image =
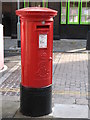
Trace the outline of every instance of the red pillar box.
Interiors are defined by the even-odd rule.
[[[21,86],[21,95],[20,100],[21,98],[20,106],[20,110],[24,115],[37,116],[47,115],[47,114],[51,113],[52,109],[52,66],[52,60],[53,42],[53,17],[57,15],[57,11],[51,9],[39,7],[29,7],[31,8],[26,8],[18,10],[16,10],[16,13],[19,17],[20,15],[21,25],[21,68],[22,74],[21,72],[22,77]]]

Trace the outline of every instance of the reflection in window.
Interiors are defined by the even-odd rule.
[[[86,2],[81,2],[81,14],[80,23],[82,24],[86,24],[90,23],[90,3],[86,0]]]
[[[75,2],[76,1],[72,2],[71,0],[68,2],[68,24],[79,24],[79,10],[80,4],[80,0],[78,0],[78,3],[77,1]]]
[[[31,4],[31,7],[40,7],[41,6],[41,2],[31,2],[30,6]]]
[[[67,11],[66,13],[67,10],[67,0],[66,1],[66,2],[61,2],[61,24],[66,24],[66,15]]]

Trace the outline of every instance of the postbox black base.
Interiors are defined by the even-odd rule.
[[[21,85],[20,86],[20,112],[24,115],[28,116],[37,117],[47,115],[51,113],[52,111],[52,86],[41,88],[28,88]]]

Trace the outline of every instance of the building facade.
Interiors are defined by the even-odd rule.
[[[32,7],[33,6],[50,7],[48,8],[54,9],[58,11],[58,15],[54,18],[54,39],[58,40],[61,39],[85,39],[87,38],[87,34],[90,29],[90,1],[86,0],[85,2],[82,0],[78,0],[78,2],[73,0],[73,3],[72,0],[68,0],[68,2],[63,2],[63,0],[60,2],[28,2],[29,3],[24,2],[20,2],[19,4],[20,8],[26,7],[28,6]],[[10,36],[12,38],[17,38],[17,23],[18,19],[15,13],[15,9],[16,10],[18,6],[17,2],[8,2],[6,3],[2,3],[2,23],[4,26],[4,36]]]

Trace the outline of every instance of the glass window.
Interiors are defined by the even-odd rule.
[[[66,18],[67,8],[67,0],[66,1],[66,2],[62,2],[61,0],[61,24],[66,24]]]
[[[30,6],[33,7],[40,7],[41,6],[41,2],[30,2]]]
[[[81,11],[80,24],[90,24],[90,2],[89,4],[88,0],[86,0],[86,2],[81,1]]]
[[[68,24],[79,24],[79,12],[80,4],[80,0],[75,1],[73,0],[69,0],[68,3]]]

